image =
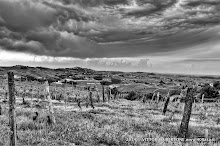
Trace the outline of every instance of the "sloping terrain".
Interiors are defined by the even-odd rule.
[[[158,104],[146,103],[142,103],[138,101],[129,101],[124,99],[120,99],[104,103],[95,103],[95,109],[83,107],[81,111],[76,104],[69,104],[65,107],[63,103],[54,103],[55,111],[55,116],[58,123],[54,126],[46,126],[45,122],[46,115],[48,114],[46,109],[26,108],[22,106],[17,106],[16,115],[17,113],[18,145],[20,146],[33,145],[44,145],[50,146],[54,145],[69,146],[73,146],[77,145],[84,146],[107,146],[112,145],[117,146],[144,146],[148,145],[171,146],[182,145],[181,141],[170,139],[172,138],[176,138],[178,134],[178,130],[182,117],[183,105],[180,105],[178,111],[174,116],[173,120],[169,121],[168,118],[173,105],[170,105],[167,115],[162,115],[162,107],[163,103]],[[210,129],[209,137],[217,140],[219,137],[220,126],[215,124],[215,119],[214,112],[209,111],[208,120],[200,120],[199,110],[194,106],[190,123],[189,132],[190,138],[200,138],[204,137],[204,128]],[[7,143],[9,129],[7,127],[8,121],[7,106],[3,106],[3,115],[0,116],[0,145],[8,144]],[[34,111],[39,111],[39,116],[37,121],[33,121]],[[198,141],[188,142],[195,145],[204,143],[198,140]]]

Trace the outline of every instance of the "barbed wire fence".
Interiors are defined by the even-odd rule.
[[[55,115],[54,106],[60,105],[64,106],[66,111],[70,107],[78,108],[79,112],[81,110],[84,104],[81,103],[85,103],[90,105],[92,109],[95,109],[97,104],[101,103],[109,102],[112,100],[117,99],[116,96],[123,97],[124,94],[115,93],[114,98],[109,87],[95,84],[93,88],[91,86],[87,87],[73,87],[73,83],[69,84],[65,83],[63,84],[65,85],[49,84],[47,80],[43,82],[33,81],[27,78],[15,78],[15,74],[12,72],[8,72],[8,74],[0,77],[0,97],[1,101],[0,108],[0,115],[5,113],[5,116],[9,117],[10,137],[10,146],[14,146],[17,145],[17,141],[24,141],[21,135],[25,134],[24,130],[35,130],[35,132],[30,132],[29,134],[31,138],[47,140],[48,131],[50,126],[56,124],[56,119]],[[19,121],[22,117],[25,123],[26,121],[27,127]],[[26,142],[29,146],[32,142],[27,140]]]

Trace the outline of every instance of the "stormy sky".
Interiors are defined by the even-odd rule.
[[[21,64],[34,66],[61,67],[68,67],[81,66],[101,70],[143,71],[171,73],[213,74],[220,74],[220,56],[220,0],[0,0],[0,65],[8,65]]]

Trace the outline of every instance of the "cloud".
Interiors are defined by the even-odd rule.
[[[22,1],[16,0],[1,0],[0,3],[0,17],[4,20],[0,25],[5,27],[12,31],[17,32],[26,32],[31,30],[35,30],[39,28],[44,28],[49,26],[55,19],[56,10],[46,6],[38,1],[34,2],[35,1],[21,0]]]
[[[75,1],[69,0],[38,0],[34,1],[24,0],[0,0],[0,45],[2,49],[17,52],[25,52],[31,54],[59,57],[90,58],[101,58],[105,57],[109,58],[126,57],[141,57],[156,55],[161,55],[174,52],[180,52],[188,48],[195,48],[199,45],[204,45],[208,43],[215,43],[219,41],[220,5],[219,0],[94,0],[90,1],[86,0]]]

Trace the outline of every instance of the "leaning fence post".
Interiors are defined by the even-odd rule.
[[[155,94],[154,92],[151,100],[151,103],[153,103],[156,92]]]
[[[15,89],[14,80],[14,76],[13,72],[8,72],[8,81],[9,97],[9,117],[10,133],[10,146],[16,146],[16,125],[15,110],[15,97],[14,93]]]
[[[183,116],[180,127],[179,132],[179,136],[177,136],[185,139],[187,138],[188,131],[188,127],[191,114],[193,101],[194,99],[194,88],[188,88],[185,100],[185,103]]]
[[[167,98],[164,105],[163,112],[163,114],[164,116],[167,110],[168,105],[170,100],[170,95],[168,93]]]
[[[46,88],[46,93],[47,99],[49,103],[49,111],[51,115],[52,119],[52,121],[55,125],[56,123],[56,122],[54,114],[52,102],[50,97],[49,86],[48,81],[45,82],[46,86],[45,84]]]

